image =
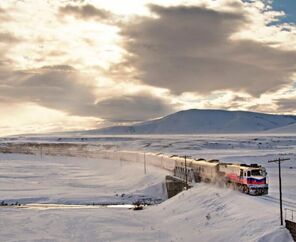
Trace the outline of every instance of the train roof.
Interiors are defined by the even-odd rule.
[[[253,169],[257,169],[262,168],[262,166],[257,164],[250,164],[250,165],[238,163],[220,163],[220,165],[230,166],[239,168],[245,170],[252,168]]]
[[[232,163],[220,162],[219,160],[215,159],[210,160],[206,160],[202,158],[196,159],[191,158],[187,158],[186,160],[188,164],[191,163],[198,165],[205,166],[209,166],[213,167],[219,165],[230,166],[245,170],[247,170],[251,168],[253,169],[257,169],[262,168],[262,166],[257,164],[252,164],[236,163]],[[185,157],[180,156],[176,155],[170,155],[172,156],[167,157],[176,161],[184,163],[185,161]]]
[[[212,166],[216,166],[220,163],[219,162],[218,160],[213,161],[215,160],[208,161],[206,160],[198,160],[190,159],[189,162],[191,162],[195,164],[201,165]]]
[[[209,166],[213,167],[218,165],[219,163],[220,162],[216,160],[214,161],[207,161],[203,159],[196,160],[191,158],[188,158],[186,159],[188,166],[190,163],[202,166]],[[185,163],[185,159],[182,157],[175,156],[173,157],[169,157],[173,159],[175,159],[173,160],[183,163],[181,164]]]

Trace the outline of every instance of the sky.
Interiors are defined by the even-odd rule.
[[[196,108],[208,109],[244,110],[280,114],[296,114],[296,13],[295,0],[123,0],[0,0],[0,135],[94,129],[114,125],[131,124],[161,117],[180,110]]]
[[[277,11],[283,11],[285,14],[285,16],[280,20],[281,22],[294,23],[296,22],[296,1],[294,0],[274,0],[272,3],[272,8]]]

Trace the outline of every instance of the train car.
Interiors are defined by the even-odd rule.
[[[180,157],[176,157],[178,158],[175,158],[175,166],[174,175],[178,177],[183,179],[185,176],[187,171],[187,175],[188,181],[192,180],[194,182],[216,182],[218,177],[218,161],[208,161],[201,159],[200,160],[188,159],[186,161],[186,166],[185,163],[185,159]]]
[[[225,184],[228,186],[233,186],[243,192],[248,194],[255,195],[259,195],[268,194],[267,173],[265,168],[256,164],[247,165],[245,164],[241,164],[219,163],[219,172],[224,173]]]
[[[198,160],[193,160],[191,165],[196,177],[198,178],[198,181],[216,183],[218,178],[218,161],[214,160],[210,161],[202,160],[204,159],[200,159]]]

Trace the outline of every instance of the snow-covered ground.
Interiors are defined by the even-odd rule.
[[[0,236],[2,241],[130,241],[229,241],[292,242],[292,240],[287,230],[278,226],[278,206],[270,201],[256,197],[247,196],[233,191],[215,187],[204,183],[186,192],[181,193],[159,205],[146,208],[142,211],[114,208],[54,209],[44,210],[13,208],[0,208]]]
[[[119,136],[83,137],[34,137],[16,138],[10,142],[66,142],[90,144],[100,148],[107,147],[112,150],[134,150],[140,153],[147,152],[174,154],[186,154],[194,157],[244,163],[259,163],[268,168],[270,186],[269,195],[260,197],[249,196],[238,192],[208,184],[201,184],[158,205],[147,207],[142,211],[137,211],[121,208],[85,207],[43,209],[11,207],[0,207],[0,241],[7,241],[258,241],[262,242],[273,241],[293,241],[286,229],[280,228],[279,219],[277,165],[266,161],[280,157],[288,157],[292,160],[283,164],[283,188],[284,208],[296,208],[296,136],[213,136]],[[163,199],[165,195],[162,184],[167,171],[148,165],[145,175],[142,163],[81,157],[13,154],[0,154],[0,199],[11,202],[34,203],[84,204],[101,203],[129,203],[142,198]]]
[[[142,164],[136,163],[90,158],[58,156],[44,156],[34,155],[12,154],[0,154],[0,200],[10,203],[52,203],[75,204],[112,204],[131,203],[143,198],[158,200],[165,199],[164,195],[163,186],[166,171],[153,167],[149,167],[149,171],[145,176]]]

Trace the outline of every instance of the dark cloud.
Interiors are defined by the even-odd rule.
[[[6,10],[0,7],[0,19],[1,21],[5,21],[10,19],[8,14],[7,14]]]
[[[84,105],[93,103],[94,95],[90,92],[90,88],[83,85],[78,82],[78,76],[76,72],[65,70],[63,70],[46,67],[39,70],[32,70],[24,72],[18,72],[10,73],[5,82],[0,87],[0,96],[8,98],[10,101],[19,102],[34,102],[42,106],[60,110],[74,114],[78,114],[84,107]]]
[[[291,75],[296,69],[296,51],[286,51],[270,47],[258,42],[247,40],[231,40],[229,37],[248,24],[249,20],[242,10],[235,12],[221,12],[200,7],[179,6],[175,7],[164,7],[151,5],[150,8],[159,18],[140,17],[127,25],[122,26],[122,34],[126,41],[125,48],[129,53],[125,61],[137,70],[137,78],[147,84],[170,89],[173,93],[196,92],[206,94],[216,90],[225,90],[244,91],[253,95],[259,95],[267,91],[278,88],[283,85],[291,82]]]
[[[7,32],[1,33],[0,31],[0,42],[9,43],[15,43],[20,41],[20,39],[12,34]]]
[[[77,18],[85,20],[91,19],[95,19],[104,20],[109,18],[112,14],[106,10],[97,8],[92,5],[88,4],[87,4],[79,6],[80,5],[67,5],[59,9],[59,13],[62,15],[72,15],[76,17]]]
[[[108,99],[100,102],[96,104],[96,110],[101,117],[107,120],[114,122],[120,122],[141,121],[160,117],[170,113],[174,111],[172,105],[160,98],[152,96],[151,94],[145,93],[133,94],[135,95],[117,97]]]
[[[47,70],[52,70],[67,71],[75,71],[75,68],[71,67],[73,66],[67,65],[52,65],[50,66],[44,66],[40,69]]]
[[[81,77],[77,71],[72,67],[67,65],[56,65],[54,66],[46,66],[37,70],[32,70],[17,72],[10,72],[3,69],[0,73],[0,101],[10,103],[18,103],[31,102],[49,108],[65,112],[73,115],[95,117],[102,118],[109,121],[122,121],[126,122],[133,121],[144,120],[162,116],[172,111],[170,104],[160,98],[151,95],[146,93],[135,94],[131,96],[124,96],[112,98],[96,103],[96,97],[93,86],[87,86],[81,82]]]
[[[275,102],[278,106],[278,111],[285,112],[295,112],[296,110],[296,98],[287,99],[283,98],[284,99],[279,99]]]

